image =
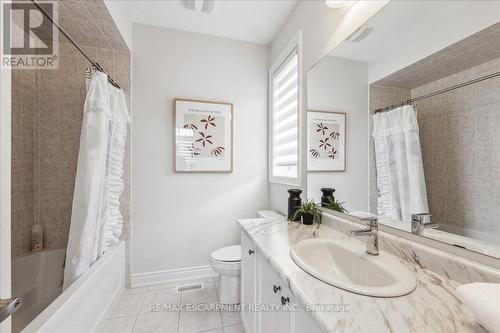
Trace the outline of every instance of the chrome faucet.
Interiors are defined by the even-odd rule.
[[[365,229],[357,230],[351,230],[349,234],[356,236],[367,236],[366,243],[366,252],[371,255],[379,255],[378,242],[378,218],[370,218],[367,223],[367,227]]]
[[[439,224],[432,223],[431,220],[431,214],[427,213],[422,213],[418,214],[411,214],[411,232],[414,234],[419,235],[423,235],[425,229],[432,228],[438,228]]]

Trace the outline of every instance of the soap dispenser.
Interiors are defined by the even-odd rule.
[[[31,234],[31,250],[32,252],[41,251],[43,247],[43,228],[42,224],[34,224],[32,225]]]

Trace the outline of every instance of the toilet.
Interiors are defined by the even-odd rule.
[[[241,245],[233,245],[235,246],[230,246],[219,249],[212,252],[209,259],[210,265],[214,271],[220,274],[219,297],[219,302],[222,304],[240,304],[240,282],[241,260]]]
[[[222,304],[240,304],[240,283],[241,261],[241,245],[235,245],[218,249],[212,252],[209,259],[210,267],[216,272],[220,274],[219,301]],[[287,218],[276,212],[269,210],[262,210],[257,212],[257,218],[268,218],[283,221]]]

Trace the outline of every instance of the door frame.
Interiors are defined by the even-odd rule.
[[[7,66],[0,68],[0,299],[7,299],[11,297],[11,69]],[[0,324],[0,333],[11,333],[11,316]],[[0,24],[0,45],[3,45],[3,28]],[[0,6],[0,17],[3,17],[3,6]]]

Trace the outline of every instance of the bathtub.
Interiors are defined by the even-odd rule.
[[[23,303],[19,310],[13,316],[13,333],[19,332],[51,303],[55,299],[62,293],[63,266],[65,257],[65,249],[55,249],[46,251],[36,252],[13,261],[12,266],[12,292],[14,296],[22,297]]]
[[[21,328],[23,333],[39,332],[62,333],[86,333],[93,332],[101,321],[105,319],[117,296],[123,287],[124,283],[124,260],[125,256],[124,243],[120,244],[111,248],[92,265],[90,269],[71,284],[66,290],[62,291],[63,264],[65,253],[64,249],[38,252],[13,261],[12,281],[13,285],[13,295],[23,297],[23,304],[13,317],[13,332],[18,332]]]

